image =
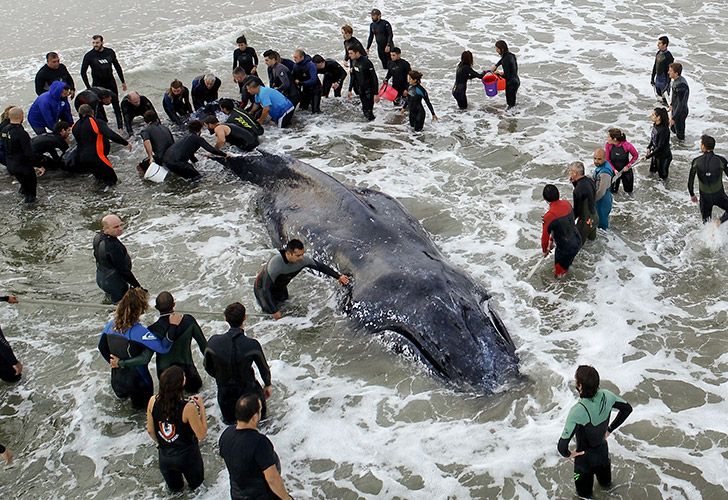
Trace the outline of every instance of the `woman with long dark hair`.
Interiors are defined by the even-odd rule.
[[[204,481],[204,466],[199,447],[199,440],[204,439],[207,433],[207,425],[205,409],[202,399],[197,395],[188,399],[184,397],[185,374],[180,366],[172,366],[163,372],[160,378],[159,394],[150,398],[147,407],[147,432],[159,447],[159,467],[167,485],[173,491],[182,491],[185,478],[190,489],[195,489]]]
[[[474,63],[473,59],[473,55],[471,51],[464,51],[461,55],[461,59],[456,71],[456,79],[452,91],[452,95],[456,100],[460,109],[467,109],[468,106],[466,93],[468,80],[477,78],[482,79],[486,72],[477,73],[472,67]]]
[[[661,179],[666,180],[669,174],[669,168],[672,158],[670,143],[669,117],[666,109],[661,107],[655,108],[650,117],[653,123],[650,140],[645,158],[651,159],[650,170],[651,174],[657,172]]]
[[[498,67],[502,67],[502,75],[506,81],[506,94],[507,110],[510,110],[516,106],[516,97],[517,91],[520,86],[520,80],[518,76],[518,67],[516,57],[509,49],[507,43],[503,40],[499,40],[495,43],[496,51],[502,58],[493,66],[492,71],[495,72]]]
[[[138,287],[129,289],[119,302],[116,309],[114,319],[106,324],[99,341],[98,348],[102,356],[111,365],[111,386],[118,398],[131,398],[132,406],[137,409],[143,409],[153,393],[154,385],[147,366],[154,352],[165,354],[171,349],[171,343],[158,338],[138,321],[149,307],[147,291]]]
[[[612,193],[618,193],[620,182],[624,183],[624,189],[626,193],[631,195],[633,191],[634,177],[632,167],[639,158],[639,154],[635,147],[627,141],[625,133],[620,128],[612,128],[608,130],[607,141],[605,145],[606,159],[612,166],[616,172],[621,172],[620,177],[613,181],[611,189]]]

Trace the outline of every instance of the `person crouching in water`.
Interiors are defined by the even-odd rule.
[[[183,476],[192,490],[196,489],[204,480],[204,467],[198,440],[204,439],[207,433],[207,424],[204,403],[198,395],[188,399],[184,397],[185,374],[180,366],[172,366],[161,373],[159,394],[150,398],[147,407],[147,431],[152,440],[157,444],[159,452],[159,468],[168,487],[174,492],[182,491],[184,487]]]
[[[408,80],[409,86],[406,93],[407,99],[402,108],[402,114],[407,107],[409,110],[409,122],[416,132],[423,129],[426,113],[422,104],[423,99],[431,113],[433,122],[438,119],[435,113],[427,92],[421,85],[422,73],[412,70],[408,74]]]
[[[144,409],[153,393],[154,385],[148,366],[154,352],[165,354],[171,349],[171,343],[161,340],[139,323],[140,317],[147,311],[149,296],[146,290],[138,287],[129,289],[118,303],[113,320],[108,322],[101,333],[98,348],[102,356],[111,365],[111,385],[116,396],[123,399],[129,397],[135,409]]]
[[[564,276],[567,272],[582,245],[581,237],[575,223],[574,213],[571,204],[565,200],[560,200],[560,194],[556,185],[548,184],[543,188],[543,198],[549,205],[549,209],[543,217],[543,226],[541,242],[544,258],[555,248],[555,258],[554,273],[557,278]]]

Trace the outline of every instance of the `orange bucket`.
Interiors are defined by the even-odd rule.
[[[393,102],[398,96],[398,92],[396,89],[384,82],[381,86],[378,93],[379,97]]]
[[[496,74],[497,80],[497,90],[500,91],[505,91],[506,87],[506,82],[505,78],[500,75]]]

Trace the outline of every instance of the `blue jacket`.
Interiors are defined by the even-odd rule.
[[[51,85],[49,90],[38,97],[31,106],[28,113],[28,121],[31,127],[37,128],[44,127],[52,131],[56,123],[61,119],[73,125],[73,118],[71,114],[70,105],[67,98],[62,98],[61,95],[66,85],[63,81],[55,81]]]
[[[301,62],[295,63],[292,72],[292,79],[300,81],[302,86],[306,88],[315,88],[321,85],[318,77],[317,68],[310,56],[306,54]]]

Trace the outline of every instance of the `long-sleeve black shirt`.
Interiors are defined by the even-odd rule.
[[[153,152],[154,161],[158,163],[163,162],[164,156],[166,152],[174,143],[174,138],[169,128],[159,123],[151,123],[140,134],[143,141],[150,141]]]
[[[0,133],[0,137],[3,142],[6,159],[6,164],[11,174],[30,174],[34,173],[34,167],[37,162],[37,158],[32,149],[30,136],[21,124],[11,124]]]
[[[146,111],[156,111],[150,100],[145,96],[140,96],[140,104],[137,106],[133,106],[126,95],[120,104],[126,132],[130,135],[133,133],[132,126],[133,119],[138,116],[143,116]]]
[[[573,200],[574,214],[577,220],[592,218],[595,216],[596,212],[595,200],[596,196],[596,187],[595,183],[591,178],[584,176],[573,182],[574,187],[573,196]]]
[[[376,40],[378,46],[383,50],[386,46],[393,47],[393,33],[392,28],[389,22],[383,19],[379,19],[378,21],[374,21],[370,23],[370,27],[369,36],[367,44],[367,51],[371,46],[373,40]]]
[[[507,51],[495,65],[497,67],[502,66],[504,78],[508,81],[518,79],[518,67],[516,57],[513,53]]]
[[[81,73],[82,79],[87,88],[91,87],[88,79],[87,72],[90,67],[91,73],[93,86],[107,87],[106,83],[114,81],[113,69],[116,69],[117,74],[121,82],[125,84],[122,68],[113,49],[105,47],[100,51],[93,49],[86,53],[84,56],[81,68]]]
[[[182,91],[179,95],[172,94],[168,91],[164,94],[163,101],[163,108],[172,122],[181,126],[184,122],[184,118],[192,114],[193,110],[190,101],[190,97],[189,90],[183,86]]]
[[[411,69],[410,63],[404,59],[401,58],[397,60],[391,60],[388,64],[388,70],[385,76],[385,80],[391,80],[391,86],[399,92],[406,90],[409,84],[408,81],[408,74]]]
[[[359,92],[363,92],[367,91],[372,92],[376,95],[378,91],[378,79],[375,68],[370,60],[367,56],[361,55],[357,60],[353,62],[352,69],[352,76],[350,79],[350,85],[349,90],[352,91],[355,80],[358,84]]]
[[[690,195],[694,197],[694,179],[697,174],[699,185],[699,190],[701,194],[714,194],[724,191],[722,176],[723,172],[728,177],[728,161],[723,156],[717,155],[712,151],[707,151],[702,155],[694,159],[691,164],[688,181],[688,190]]]
[[[479,73],[473,70],[469,64],[459,63],[456,72],[456,76],[455,85],[466,85],[468,80],[477,78],[482,79],[486,72],[481,72]]]
[[[243,52],[239,48],[234,50],[233,57],[233,65],[232,69],[235,70],[238,66],[245,70],[246,74],[251,74],[253,69],[260,63],[256,52],[254,48],[248,46]]]
[[[35,77],[35,91],[38,96],[49,90],[51,84],[55,81],[62,81],[68,85],[71,90],[75,90],[75,84],[69,72],[64,64],[59,64],[58,69],[51,69],[47,64],[40,68]]]
[[[216,379],[218,386],[226,386],[249,387],[255,386],[255,376],[252,366],[255,362],[265,386],[271,385],[271,375],[266,359],[259,342],[246,336],[241,328],[230,328],[225,334],[212,336],[209,340],[205,351],[204,364],[207,373]]]
[[[226,156],[226,153],[212,146],[198,134],[191,133],[176,142],[168,148],[164,156],[164,162],[180,163],[193,162],[197,161],[195,154],[201,147],[210,153],[217,156]]]
[[[31,147],[34,154],[38,155],[49,154],[53,160],[60,160],[61,155],[67,151],[69,147],[69,145],[67,141],[57,133],[45,133],[31,139]],[[58,150],[60,150],[60,155],[58,154]]]
[[[670,139],[670,130],[667,123],[657,125],[653,125],[651,132],[651,138],[648,147],[648,151],[650,151],[646,156],[646,158],[650,158],[654,156],[656,158],[666,158],[671,156]]]
[[[353,65],[353,61],[351,61],[348,52],[349,49],[357,49],[361,55],[367,55],[367,51],[360,42],[357,38],[353,36],[347,40],[344,40],[343,44],[345,49],[344,60],[350,62],[350,66]]]
[[[115,237],[100,232],[94,237],[93,246],[93,251],[96,264],[98,269],[110,276],[115,274],[132,287],[139,287],[141,286],[132,272],[132,262],[125,246]]]

